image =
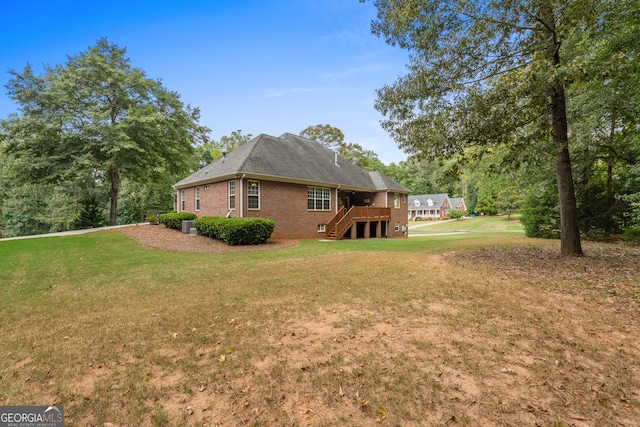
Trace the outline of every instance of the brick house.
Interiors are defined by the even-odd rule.
[[[316,238],[339,239],[344,238],[403,237],[403,229],[407,226],[409,190],[379,172],[367,172],[315,141],[288,133],[278,137],[262,134],[175,184],[174,207],[176,211],[193,213],[199,216],[260,217],[273,219],[276,223],[272,238]]]
[[[451,206],[452,209],[462,211],[466,211],[467,209],[465,202],[463,198],[456,198],[450,197],[452,198],[449,198]]]
[[[416,220],[416,218],[425,219],[441,219],[447,215],[452,206],[448,195],[443,193],[444,194],[431,194],[410,196],[408,205],[408,210],[409,220]]]

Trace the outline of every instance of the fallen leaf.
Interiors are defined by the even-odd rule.
[[[381,421],[383,421],[386,417],[386,412],[384,410],[380,409],[379,408],[380,420]]]
[[[361,401],[361,405],[363,408],[367,408],[369,406],[369,402],[367,400],[363,400]]]
[[[340,396],[344,396],[344,393],[342,388],[340,385],[339,390],[339,392]]]
[[[201,392],[205,391],[208,388],[204,385],[200,386],[202,387],[199,387],[198,391]]]
[[[220,363],[224,362],[226,357],[225,357],[224,353],[223,355],[220,355],[219,360]]]

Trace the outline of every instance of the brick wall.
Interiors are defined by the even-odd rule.
[[[236,180],[236,209],[232,211],[231,217],[240,217],[240,205],[244,207],[244,217],[261,217],[273,219],[276,223],[272,238],[323,238],[325,233],[318,233],[317,229],[319,224],[325,224],[335,215],[336,193],[335,189],[331,189],[331,211],[308,211],[307,206],[307,186],[303,185],[260,180],[260,210],[247,210],[247,179],[244,179],[242,192],[240,188],[240,180]],[[227,195],[227,181],[209,184],[207,188],[200,186],[200,211],[195,211],[195,187],[185,188],[185,211],[194,213],[199,216],[225,216],[229,213]],[[399,209],[394,209],[394,193],[358,193],[352,200],[352,204],[360,204],[359,199],[369,198],[371,203],[378,207],[389,206],[391,210],[392,219],[389,224],[388,237],[402,237],[402,231],[395,232],[395,223],[400,222],[400,228],[407,223],[407,196]],[[178,190],[178,206],[180,206],[180,190]],[[244,200],[240,202],[241,193]]]

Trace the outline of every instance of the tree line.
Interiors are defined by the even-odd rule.
[[[634,0],[581,0],[572,2],[549,0],[474,2],[463,0],[433,2],[374,0],[378,14],[371,31],[389,43],[412,52],[407,74],[378,90],[375,106],[383,116],[382,125],[408,155],[407,160],[385,166],[374,152],[346,139],[342,131],[328,124],[310,125],[299,134],[318,141],[367,170],[379,170],[417,194],[442,193],[465,198],[469,209],[490,214],[521,209],[521,219],[529,236],[560,238],[563,255],[582,255],[581,238],[622,233],[640,236],[640,89],[637,83],[640,72],[640,18]],[[19,106],[19,111],[0,121],[0,231],[4,237],[110,224],[139,222],[151,211],[172,209],[171,184],[251,139],[239,129],[217,141],[209,138],[209,129],[199,123],[199,110],[181,102],[180,96],[132,65],[124,49],[101,38],[97,44],[36,76],[30,64],[21,71],[11,70],[7,93]]]

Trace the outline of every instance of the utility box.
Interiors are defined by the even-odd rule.
[[[182,233],[186,234],[190,234],[192,228],[194,228],[193,221],[194,220],[183,220],[182,223]]]

